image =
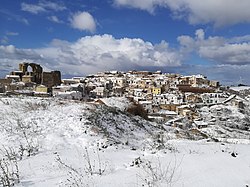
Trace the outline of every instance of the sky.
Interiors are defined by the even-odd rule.
[[[244,0],[126,0],[22,0],[0,0],[0,77],[3,77],[11,71],[17,70],[19,63],[26,62],[41,64],[45,71],[60,70],[64,79],[74,76],[83,76],[101,71],[116,70],[124,71],[131,70],[160,70],[167,73],[179,73],[184,75],[203,74],[211,80],[219,80],[223,85],[250,84],[249,74],[250,70],[250,0]]]

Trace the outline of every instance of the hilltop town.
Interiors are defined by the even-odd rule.
[[[114,71],[110,71],[102,72],[84,77],[74,77],[70,79],[61,79],[61,71],[44,72],[42,67],[38,64],[32,63],[20,63],[18,71],[14,71],[7,75],[5,79],[0,79],[0,93],[8,95],[24,95],[46,97],[55,97],[63,99],[68,99],[103,102],[102,98],[119,97],[126,97],[136,105],[140,105],[147,114],[146,118],[160,123],[168,121],[178,116],[183,116],[192,121],[201,118],[196,109],[205,106],[210,106],[220,104],[231,105],[243,110],[244,105],[243,100],[235,95],[232,91],[230,92],[221,87],[218,81],[212,80],[208,80],[204,75],[197,75],[185,76],[178,74],[163,73],[160,71],[153,72],[145,71],[130,71],[126,72]],[[204,125],[203,122],[200,126]]]
[[[112,71],[102,72],[84,77],[76,77],[69,79],[62,79],[59,71],[45,72],[39,64],[29,63],[21,63],[18,71],[11,72],[4,79],[0,79],[0,113],[0,138],[2,159],[0,159],[0,186],[6,183],[19,186],[31,185],[40,186],[88,186],[92,183],[96,186],[117,186],[121,185],[152,186],[160,184],[164,186],[184,186],[202,186],[210,178],[213,183],[209,186],[223,186],[229,177],[234,179],[236,163],[239,170],[239,180],[234,180],[235,187],[249,182],[249,161],[246,161],[249,155],[250,134],[249,130],[250,114],[249,89],[244,91],[233,90],[220,86],[219,82],[208,80],[204,75],[195,75],[187,76],[158,72],[140,71],[132,71],[126,72]],[[221,171],[221,173],[214,182],[214,171]],[[151,179],[151,173],[158,179]],[[208,168],[206,172],[199,172],[205,168]],[[116,182],[113,178],[120,178]],[[162,175],[161,170],[167,175]],[[139,172],[140,179],[137,178]]]

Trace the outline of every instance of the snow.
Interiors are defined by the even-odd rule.
[[[177,113],[173,111],[165,110],[161,110],[157,113],[167,115],[177,115]]]
[[[150,104],[152,104],[152,101],[139,101],[140,104],[144,105],[145,103],[145,105]]]
[[[109,98],[101,98],[100,100],[108,106],[111,107],[116,107],[123,111],[124,111],[128,108],[131,103],[127,98],[123,97],[113,97]]]
[[[6,78],[20,78],[20,76],[18,75],[6,75]]]
[[[4,148],[11,148],[18,154],[21,145],[28,148],[28,143],[38,149],[28,157],[26,151],[18,163],[20,174],[20,183],[15,185],[20,187],[67,186],[73,186],[74,180],[81,186],[109,187],[148,186],[145,182],[153,182],[153,186],[198,187],[228,187],[245,186],[250,184],[250,141],[250,136],[243,137],[218,137],[222,142],[214,142],[209,139],[194,141],[177,138],[173,139],[175,132],[170,130],[162,131],[157,124],[135,117],[123,112],[129,102],[124,98],[108,98],[102,100],[108,106],[99,105],[77,101],[70,101],[53,98],[7,97],[2,96],[0,100],[0,158],[4,158]],[[230,117],[238,117],[243,120],[244,115],[239,113],[236,108],[220,105],[221,112],[232,111]],[[203,130],[209,134],[215,134],[223,126],[215,125]],[[217,111],[215,106],[209,108],[205,106],[202,110],[202,114],[207,116]],[[149,173],[149,163],[152,167],[154,173],[160,178],[151,181],[152,177]],[[163,137],[163,145],[157,141],[158,135]],[[91,176],[88,163],[91,163],[93,171]],[[94,173],[103,171],[100,175]],[[160,177],[167,170],[167,174]],[[165,146],[158,150],[159,146]],[[28,136],[25,139],[24,133]],[[114,106],[117,108],[107,107]],[[224,129],[225,133],[229,132]]]
[[[229,88],[235,91],[240,91],[250,89],[250,87],[248,86],[241,86],[237,87],[231,87]]]
[[[237,96],[235,95],[231,95],[231,96],[227,98],[227,99],[222,102],[225,103],[226,103],[230,101]]]
[[[203,126],[207,126],[209,124],[206,122],[202,121],[194,120],[194,123],[198,126],[202,127]]]

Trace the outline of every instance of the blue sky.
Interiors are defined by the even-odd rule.
[[[114,0],[76,0],[72,1],[60,0],[55,1],[49,0],[1,0],[0,5],[0,75],[2,76],[18,67],[18,63],[25,61],[39,63],[47,70],[61,70],[64,77],[76,76],[108,70],[127,70],[131,69],[146,70],[161,70],[167,72],[175,72],[187,75],[201,73],[207,75],[209,79],[217,79],[226,85],[241,83],[250,84],[249,76],[250,68],[250,0],[243,0],[239,1],[235,0]]]

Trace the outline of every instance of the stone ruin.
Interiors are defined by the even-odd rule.
[[[62,84],[61,83],[61,75],[60,71],[58,71],[44,72],[42,67],[38,64],[32,63],[25,63],[27,62],[19,64],[19,71],[14,71],[10,73],[10,75],[15,76],[19,76],[20,80],[21,81],[25,83],[30,83],[41,84],[45,86],[50,88],[54,86]],[[31,71],[28,70],[31,69]]]

